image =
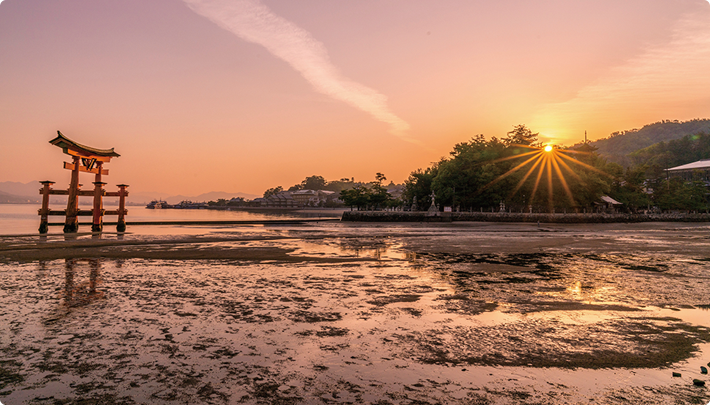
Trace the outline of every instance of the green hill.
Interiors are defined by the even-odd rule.
[[[628,155],[630,162],[634,165],[658,166],[661,169],[678,166],[704,159],[710,159],[710,132],[702,133],[687,135],[679,139],[671,140],[667,142],[664,141],[636,151]]]
[[[625,167],[635,163],[627,155],[661,142],[668,142],[672,140],[677,140],[688,135],[694,135],[704,133],[710,134],[710,119],[695,119],[688,121],[662,121],[646,125],[640,129],[634,129],[626,131],[614,132],[607,138],[591,142],[591,145],[597,148],[597,152],[609,161],[618,163]]]

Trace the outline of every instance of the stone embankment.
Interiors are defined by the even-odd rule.
[[[478,212],[464,212],[440,213],[436,216],[431,216],[425,211],[418,212],[396,211],[344,211],[342,221],[379,222],[441,222],[464,221],[489,222],[529,222],[552,223],[623,223],[646,222],[710,222],[710,213],[663,213],[641,214],[567,213],[514,213],[498,212],[494,213]]]

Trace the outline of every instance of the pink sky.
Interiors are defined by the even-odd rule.
[[[69,173],[61,168],[64,155],[48,142],[59,130],[75,141],[99,148],[115,148],[122,156],[109,163],[108,184],[128,183],[131,191],[194,195],[210,191],[260,193],[277,185],[288,187],[315,173],[331,180],[348,177],[370,182],[377,171],[400,183],[412,172],[448,154],[454,144],[478,135],[502,137],[516,124],[526,124],[543,135],[542,140],[570,145],[583,139],[585,129],[592,140],[663,119],[710,118],[710,4],[704,0],[529,0],[474,1],[362,0],[356,1],[288,0],[3,0],[0,9],[0,181],[56,180],[59,187],[68,181]]]

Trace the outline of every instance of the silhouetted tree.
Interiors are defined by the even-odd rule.
[[[389,206],[392,197],[381,183],[387,178],[381,173],[376,173],[376,180],[366,185],[362,184],[357,185],[351,189],[341,190],[340,197],[346,205],[353,207],[357,205],[358,209],[371,207],[377,209]]]
[[[350,206],[352,210],[353,205],[359,209],[367,207],[370,201],[369,198],[369,191],[366,185],[358,185],[353,188],[340,191],[340,199],[344,202],[346,206]]]
[[[314,190],[320,190],[324,189],[327,184],[327,182],[324,177],[317,175],[307,177],[301,184],[301,189]]]
[[[514,126],[513,130],[507,133],[507,137],[502,141],[508,146],[516,145],[535,146],[539,146],[538,139],[539,133],[534,133],[528,128],[524,125],[520,125]]]
[[[271,196],[279,193],[283,191],[283,187],[281,186],[276,186],[278,187],[268,189],[264,192],[263,197],[263,198],[267,198]]]

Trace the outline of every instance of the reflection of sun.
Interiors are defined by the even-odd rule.
[[[527,165],[532,164],[510,194],[509,198],[515,195],[533,173],[537,170],[532,191],[526,203],[530,206],[533,202],[544,174],[546,175],[548,196],[548,206],[551,211],[553,207],[553,170],[557,175],[560,183],[571,205],[576,206],[574,198],[562,169],[583,184],[584,180],[564,161],[570,162],[603,175],[609,175],[596,168],[567,155],[573,153],[587,154],[587,152],[554,148],[551,144],[544,147],[536,147],[525,145],[515,145],[533,150],[517,155],[494,160],[494,162],[529,157],[483,187],[480,191],[484,190],[513,174]]]

